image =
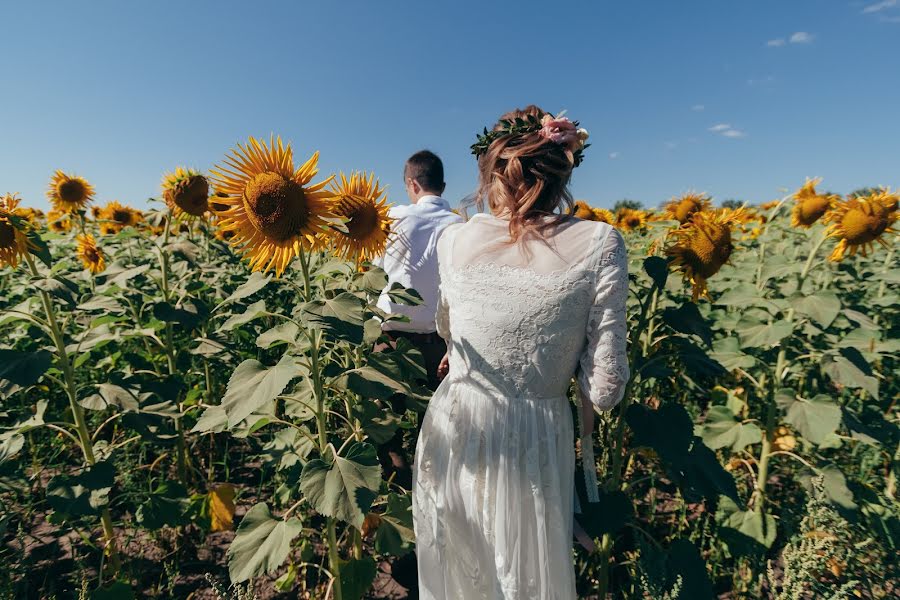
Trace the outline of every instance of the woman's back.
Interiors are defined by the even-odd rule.
[[[451,228],[444,235],[439,246],[442,305],[439,315],[439,329],[450,338],[450,373],[453,381],[466,381],[491,393],[515,397],[558,397],[565,394],[582,353],[588,345],[592,314],[599,317],[606,305],[597,303],[598,286],[611,286],[613,282],[603,276],[609,266],[624,267],[625,255],[621,237],[607,224],[566,218],[540,232],[513,243],[509,242],[508,221],[485,214],[478,214],[468,223]],[[627,293],[627,286],[613,286],[619,294]]]

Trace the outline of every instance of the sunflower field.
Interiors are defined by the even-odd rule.
[[[372,265],[391,234],[386,192],[370,172],[319,176],[316,153],[302,163],[281,139],[248,139],[206,174],[180,167],[164,176],[156,210],[141,211],[115,201],[104,202],[86,178],[56,171],[47,190],[53,208],[45,215],[10,193],[0,199],[0,537],[0,598],[415,598],[415,543],[408,476],[393,465],[384,445],[398,438],[411,459],[417,427],[430,398],[421,353],[405,342],[378,352],[384,315],[375,304],[382,292],[398,303],[419,304],[417,291],[387,284],[386,273]],[[613,212],[577,202],[575,217],[609,222],[624,232],[630,251],[629,351],[633,375],[620,406],[599,418],[594,442],[601,502],[588,504],[580,477],[581,512],[576,518],[596,548],[572,550],[580,597],[605,599],[896,598],[900,592],[898,475],[900,471],[898,299],[900,276],[891,247],[899,195],[876,187],[843,197],[817,191],[815,179],[782,200],[718,209],[705,194],[685,194],[652,211],[631,207]]]

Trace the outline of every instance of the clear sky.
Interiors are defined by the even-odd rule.
[[[442,155],[447,171],[447,197],[453,202],[475,189],[477,169],[468,151],[476,132],[506,110],[534,102],[553,112],[564,109],[591,131],[593,144],[573,179],[574,195],[602,207],[628,196],[652,205],[691,189],[761,203],[815,175],[825,178],[822,189],[843,193],[866,185],[900,185],[900,0],[783,0],[487,1],[210,1],[152,2],[1,0],[2,46],[0,61],[0,192],[20,192],[26,205],[46,207],[45,189],[54,168],[82,175],[95,185],[99,202],[115,199],[137,206],[158,193],[162,173],[180,164],[208,170],[239,140],[276,133],[293,142],[298,159],[320,149],[322,172],[374,168],[396,202],[406,202],[402,181],[403,160],[424,146]]]

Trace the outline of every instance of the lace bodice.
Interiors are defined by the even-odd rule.
[[[438,333],[448,341],[451,379],[484,389],[486,393],[511,397],[547,398],[564,396],[574,374],[581,392],[598,410],[610,409],[621,399],[629,374],[626,356],[625,302],[627,297],[627,258],[622,237],[608,225],[571,219],[553,227],[544,241],[533,239],[514,245],[508,244],[508,223],[487,215],[478,215],[466,224],[451,226],[442,236],[438,248],[441,282],[437,319]]]

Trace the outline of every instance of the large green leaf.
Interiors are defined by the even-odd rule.
[[[275,463],[277,470],[289,468],[296,464],[304,462],[315,447],[310,432],[302,425],[299,429],[294,427],[287,427],[276,432],[272,440],[262,447],[265,454],[261,454],[261,459]]]
[[[364,304],[360,298],[349,292],[342,292],[333,298],[308,302],[302,306],[301,315],[302,322],[311,327],[320,329],[330,336],[337,339],[347,341],[354,344],[359,344],[363,341]]]
[[[303,529],[300,519],[294,517],[284,520],[273,517],[267,505],[263,503],[253,506],[246,514],[239,525],[236,535],[227,552],[230,578],[233,583],[239,583],[255,577],[273,572],[284,563],[290,551],[290,543]]]
[[[358,394],[364,398],[376,398],[385,400],[396,394],[403,394],[410,390],[408,386],[370,366],[365,366],[347,371],[335,382],[337,386],[351,391]]]
[[[165,526],[173,527],[186,523],[185,512],[188,506],[188,499],[189,495],[185,487],[181,483],[173,481],[163,481],[154,490],[145,502],[139,506],[135,514],[137,522],[143,527],[150,530],[157,530]]]
[[[377,569],[375,561],[371,556],[365,556],[359,559],[352,559],[348,561],[341,561],[340,566],[340,577],[342,598],[349,600],[360,600],[370,588],[377,574]]]
[[[54,511],[64,518],[98,514],[100,509],[108,503],[108,494],[114,483],[115,469],[111,462],[103,461],[82,470],[80,474],[72,476],[68,475],[58,475],[52,478],[47,485],[46,494],[47,502]]]
[[[216,310],[222,306],[250,296],[264,288],[272,278],[272,275],[266,275],[258,271],[251,274],[246,281],[241,285],[227,298],[216,307]]]
[[[817,445],[823,442],[829,434],[833,434],[841,423],[841,407],[829,397],[824,395],[818,395],[808,400],[797,397],[794,397],[787,407],[786,422],[793,426],[805,439]]]
[[[135,391],[126,388],[112,383],[106,383],[97,385],[98,393],[86,397],[79,401],[80,405],[91,410],[103,410],[111,406],[122,408],[124,410],[137,411],[140,407],[140,402]]]
[[[713,406],[708,412],[704,423],[701,429],[701,437],[706,445],[715,450],[728,447],[735,452],[739,452],[747,446],[762,441],[762,432],[758,426],[752,423],[743,423],[736,419],[731,409],[725,406]]]
[[[726,545],[733,556],[739,556],[760,555],[773,544],[777,533],[775,517],[767,513],[759,513],[753,510],[742,510],[733,502],[727,498],[721,498],[717,518],[720,524],[719,529],[721,539]]]
[[[401,495],[394,493],[389,493],[387,499],[387,507],[384,513],[380,515],[380,522],[376,532],[374,542],[375,548],[379,553],[400,556],[411,550],[415,539],[410,495]]]
[[[730,371],[737,369],[748,369],[753,367],[756,361],[754,357],[743,352],[738,338],[729,336],[715,340],[713,344],[713,351],[710,356],[718,362],[726,369]]]
[[[294,322],[286,321],[266,331],[258,336],[256,341],[256,345],[261,348],[267,349],[278,344],[293,344],[296,340],[299,330],[298,326]]]
[[[376,444],[383,444],[390,440],[399,427],[402,421],[398,415],[386,407],[382,407],[367,399],[363,400],[352,407],[353,414],[360,422],[367,436]]]
[[[221,406],[227,416],[229,428],[235,426],[252,413],[281,394],[290,381],[304,372],[291,355],[285,354],[275,366],[267,367],[255,359],[244,360],[235,370],[229,381]]]
[[[879,396],[879,388],[878,379],[874,377],[870,366],[858,350],[854,348],[841,348],[837,353],[829,352],[823,355],[821,362],[823,371],[835,381],[843,386],[853,389],[863,389],[870,393],[877,400]]]
[[[667,260],[660,257],[652,256],[644,259],[643,264],[643,269],[659,289],[664,289],[667,279],[669,270]]]
[[[387,294],[391,302],[399,304],[414,306],[422,304],[423,300],[421,296],[416,290],[409,288],[405,288],[400,284],[395,281],[387,291]]]
[[[692,302],[686,302],[677,308],[666,308],[662,313],[662,318],[667,325],[676,331],[680,333],[697,335],[708,347],[712,342],[712,332],[707,321],[700,313],[696,304]]]
[[[52,364],[52,354],[44,349],[33,352],[23,352],[7,349],[0,349],[0,398],[5,398],[22,389],[34,385]]]
[[[601,490],[599,502],[587,502],[587,496],[583,492],[583,478],[579,477],[576,481],[576,490],[579,495],[580,513],[576,513],[575,518],[591,538],[597,538],[605,534],[614,534],[621,530],[634,516],[634,507],[632,502],[625,493],[619,490],[609,491]]]
[[[267,314],[264,300],[260,300],[248,306],[244,312],[232,315],[220,326],[218,331],[231,331],[236,327],[242,325]]]
[[[797,313],[808,317],[818,324],[822,329],[827,329],[832,323],[839,313],[841,308],[841,303],[838,297],[834,292],[826,290],[817,291],[814,295],[796,297],[791,301],[792,305]]]
[[[370,267],[367,271],[354,275],[352,282],[356,289],[364,290],[373,294],[379,294],[387,287],[388,279],[386,272],[382,269],[377,267]]]
[[[324,515],[336,517],[360,528],[378,492],[381,481],[381,469],[374,447],[366,443],[352,443],[344,456],[328,456],[310,461],[304,466],[301,477],[301,490],[315,510]]]
[[[792,324],[785,320],[780,320],[770,323],[762,322],[751,316],[745,316],[739,322],[736,329],[740,339],[742,347],[746,348],[767,347],[773,346],[792,333]]]

